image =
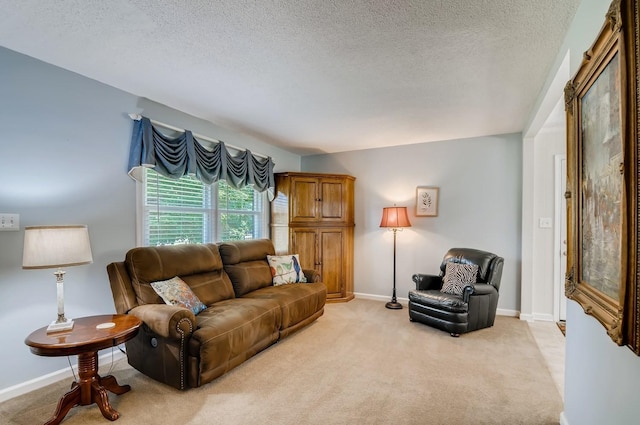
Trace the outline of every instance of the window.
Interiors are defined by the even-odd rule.
[[[150,246],[189,243],[203,243],[230,240],[250,239],[267,237],[268,222],[266,194],[257,192],[248,186],[240,190],[232,189],[224,180],[210,186],[205,185],[194,177],[185,176],[177,180],[167,178],[148,168],[144,171],[144,178],[138,195],[140,208],[139,231],[139,241],[141,245]]]

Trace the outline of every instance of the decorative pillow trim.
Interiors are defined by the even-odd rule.
[[[293,283],[306,283],[307,281],[305,276],[300,266],[299,256],[297,253],[292,255],[277,256],[267,255],[267,258],[273,279],[273,285],[276,286]]]
[[[464,264],[449,262],[446,265],[445,274],[443,280],[443,286],[440,292],[457,295],[462,295],[464,290],[465,286],[476,283],[478,270],[478,265],[472,264]]]
[[[177,277],[163,281],[151,282],[151,286],[164,301],[166,304],[180,306],[189,309],[196,315],[207,308],[199,299],[187,284],[181,279],[181,278]]]

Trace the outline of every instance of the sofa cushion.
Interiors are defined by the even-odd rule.
[[[298,283],[285,285],[265,287],[246,294],[243,298],[274,300],[280,306],[282,313],[282,321],[281,328],[284,329],[291,327],[311,316],[318,311],[322,310],[326,302],[326,286],[322,283]]]
[[[458,296],[441,292],[440,290],[435,289],[433,290],[409,290],[409,302],[417,304],[435,310],[442,310],[454,313],[464,313],[468,312],[468,303],[464,302],[462,298]]]
[[[452,262],[448,262],[446,265],[445,274],[443,278],[443,285],[441,289],[442,292],[457,295],[462,295],[464,290],[465,286],[476,283],[476,279],[478,271],[478,266],[475,264],[461,264]]]
[[[167,304],[180,306],[190,310],[196,315],[207,308],[183,280],[176,276],[172,279],[161,281],[151,282],[152,287],[164,301]]]
[[[236,298],[219,302],[208,308],[196,317],[197,327],[192,336],[188,346],[189,356],[199,358],[199,385],[210,381],[231,369],[278,340],[281,321],[281,310],[277,302],[267,299],[256,299]]]
[[[166,280],[178,276],[186,283],[200,300],[206,305],[210,305],[218,301],[234,297],[233,288],[229,279],[224,270],[218,247],[214,244],[189,244],[180,245],[149,247],[140,247],[129,250],[126,255],[125,262],[138,303],[145,304],[162,303],[163,301],[151,286],[151,282]]]
[[[267,259],[267,255],[274,255],[275,251],[271,240],[267,239],[259,239],[255,240],[247,240],[222,242],[218,244],[221,257],[224,264],[224,269],[230,278],[236,296],[240,297],[252,291],[268,286],[272,286],[272,276]]]
[[[273,279],[273,285],[275,286],[294,283],[306,283],[307,281],[305,275],[300,266],[300,262],[298,254],[291,255],[284,255],[280,256],[266,255]]]

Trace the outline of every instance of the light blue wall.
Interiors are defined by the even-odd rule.
[[[640,359],[628,347],[615,345],[597,320],[585,314],[581,306],[571,300],[567,306],[566,356],[565,377],[565,399],[564,414],[567,420],[567,425],[600,425],[604,424],[627,425],[637,425],[640,421],[640,392],[638,387],[640,382]]]
[[[331,154],[302,157],[302,171],[343,173],[356,176],[355,203],[356,218],[355,237],[355,293],[391,297],[393,277],[393,243],[391,233],[379,228],[382,208],[395,204],[408,207],[412,227],[397,234],[397,293],[399,298],[407,298],[407,292],[415,287],[410,277],[415,273],[437,273],[443,256],[448,249],[454,247],[472,247],[496,253],[506,258],[498,308],[512,312],[519,310],[520,258],[522,138],[520,134],[510,134]],[[415,217],[416,186],[439,186],[439,213],[437,217]]]
[[[627,348],[618,346],[611,341],[604,328],[593,317],[586,315],[581,307],[573,301],[568,301],[566,343],[564,425],[598,425],[605,424],[628,425],[640,423],[638,407],[640,403],[640,392],[637,387],[640,380],[640,358]],[[604,22],[605,14],[610,4],[610,0],[583,0],[569,29],[563,45],[549,74],[545,88],[540,94],[530,120],[532,122],[539,109],[563,58],[569,52],[571,75],[575,74],[581,64],[583,52],[588,49],[597,36]]]
[[[49,358],[32,355],[23,341],[30,332],[47,324],[56,317],[56,288],[53,270],[22,270],[23,226],[46,224],[88,224],[94,262],[89,266],[68,267],[65,279],[65,311],[68,317],[113,313],[114,308],[105,268],[109,262],[122,260],[127,250],[135,245],[136,184],[126,173],[132,122],[127,113],[142,113],[152,118],[273,157],[278,170],[300,170],[300,157],[263,143],[248,136],[232,132],[185,114],[0,47],[0,213],[19,213],[21,230],[17,232],[0,232],[0,332],[3,348],[0,352],[0,391],[31,379],[67,367],[66,358]]]

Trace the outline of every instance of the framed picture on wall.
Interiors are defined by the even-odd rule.
[[[567,274],[565,280],[565,292],[568,298],[580,304],[586,313],[596,318],[605,328],[608,335],[618,345],[628,345],[636,354],[640,354],[640,344],[638,314],[638,269],[640,261],[638,246],[640,239],[637,220],[640,213],[637,196],[639,187],[637,158],[638,153],[637,124],[638,111],[633,107],[638,99],[635,85],[638,63],[633,46],[638,46],[637,15],[634,11],[636,0],[623,2],[614,0],[608,12],[604,26],[591,48],[585,54],[582,63],[575,76],[565,87],[565,100],[567,115],[567,187],[568,239]]]
[[[416,216],[438,216],[438,199],[439,191],[438,187],[418,186],[416,192]]]

